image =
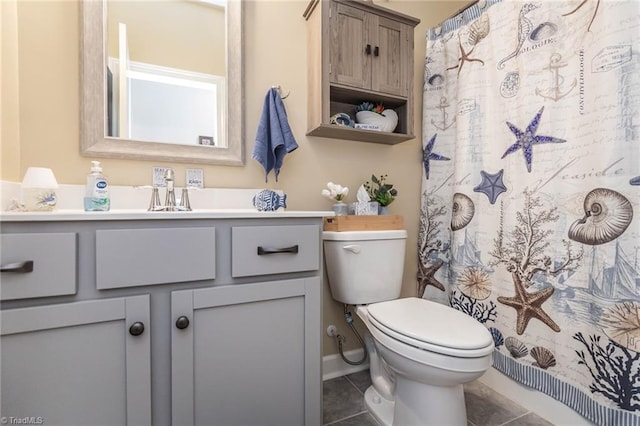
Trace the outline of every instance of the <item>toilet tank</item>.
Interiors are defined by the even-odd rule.
[[[323,232],[324,253],[328,278],[333,299],[346,304],[366,304],[395,299],[399,297],[401,291],[407,233],[405,229],[379,231]]]

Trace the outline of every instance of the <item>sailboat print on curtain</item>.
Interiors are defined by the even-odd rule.
[[[422,127],[423,147],[422,205],[418,241],[417,295],[451,306],[475,318],[489,329],[495,342],[494,367],[515,380],[552,396],[595,424],[640,425],[640,182],[640,125],[640,20],[640,2],[634,1],[571,0],[563,2],[540,2],[487,0],[474,5],[428,32],[425,66]]]
[[[637,259],[634,266],[631,264],[618,242],[615,246],[615,256],[613,262],[610,266],[605,263],[600,266],[599,262],[596,258],[596,247],[593,248],[593,257],[592,266],[588,276],[589,288],[589,292],[593,295],[607,300],[636,299],[640,291],[640,273],[637,268]]]

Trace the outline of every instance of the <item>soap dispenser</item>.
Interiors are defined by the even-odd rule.
[[[108,182],[107,178],[103,175],[101,166],[99,161],[92,161],[91,173],[87,177],[86,184],[86,188],[84,200],[84,207],[85,211],[109,211],[110,205]]]

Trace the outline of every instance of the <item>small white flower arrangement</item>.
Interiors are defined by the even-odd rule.
[[[348,194],[349,189],[338,184],[334,184],[333,182],[327,182],[327,189],[322,190],[321,194],[326,197],[337,202],[342,202]]]

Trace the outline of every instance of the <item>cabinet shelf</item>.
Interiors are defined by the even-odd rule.
[[[408,140],[415,139],[414,135],[399,133],[390,133],[386,132],[365,130],[328,124],[322,124],[306,134],[309,136],[314,136],[363,142],[377,143],[379,144],[394,145]]]

